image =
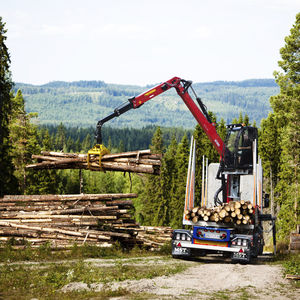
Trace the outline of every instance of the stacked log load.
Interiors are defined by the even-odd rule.
[[[185,211],[185,215],[186,219],[192,221],[190,222],[196,223],[200,221],[212,222],[223,223],[231,223],[239,225],[244,224],[244,225],[252,223],[254,216],[254,212],[253,205],[248,201],[240,200],[242,201],[232,201],[228,203],[212,208],[198,207],[194,207],[193,209]]]
[[[99,155],[91,155],[90,160],[90,164],[87,163],[87,154],[66,153],[58,152],[52,152],[42,151],[40,155],[32,155],[32,159],[37,160],[37,162],[26,166],[27,169],[88,169],[94,171],[112,171],[131,172],[138,173],[159,174],[160,172],[162,154],[152,154],[150,150],[141,150],[139,151],[135,151],[120,153],[102,155],[101,162],[99,165]]]
[[[117,241],[125,247],[131,247],[136,244],[148,246],[152,248],[159,248],[162,244],[171,239],[164,234],[160,237],[163,229],[152,229],[152,239],[147,238],[147,229],[140,227],[131,216],[130,211],[133,207],[132,199],[138,196],[135,194],[82,194],[78,195],[7,195],[0,199],[0,243],[4,244],[13,238],[15,244],[24,245],[25,242],[29,242],[32,247],[38,247],[48,242],[52,248],[71,248],[75,243],[79,245],[86,244],[90,244],[102,247],[110,247]]]

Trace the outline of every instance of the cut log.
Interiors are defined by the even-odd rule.
[[[44,201],[42,202],[49,201],[75,201],[73,200],[80,201],[89,201],[106,200],[106,201],[114,199],[129,198],[136,198],[138,194],[131,193],[127,193],[129,194],[83,194],[61,195],[6,195],[2,198],[0,198],[0,203],[3,202],[37,202]]]
[[[199,221],[199,217],[198,216],[194,216],[192,219],[193,224],[194,223],[197,223]]]
[[[134,151],[122,153],[104,155],[101,159],[101,167],[99,164],[99,157],[93,154],[90,158],[90,165],[87,164],[87,155],[85,154],[62,153],[58,152],[47,152],[43,151],[41,155],[34,155],[31,157],[39,162],[25,166],[29,169],[89,169],[95,171],[112,171],[133,172],[137,173],[160,174],[161,158],[163,157],[160,155],[151,154],[150,150],[143,150],[141,151]]]
[[[200,207],[194,207],[192,210],[192,212],[196,214],[198,212],[199,208]]]

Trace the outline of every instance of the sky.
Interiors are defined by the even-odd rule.
[[[175,76],[195,82],[200,82],[242,80],[256,78],[273,78],[274,70],[280,70],[277,63],[280,58],[279,49],[284,46],[284,37],[290,34],[290,30],[295,22],[295,16],[300,10],[300,0],[122,0],[0,0],[0,15],[6,24],[7,36],[6,44],[10,51],[12,77],[13,81],[34,84],[42,84],[52,81],[100,80],[110,83],[144,85],[165,81]]]

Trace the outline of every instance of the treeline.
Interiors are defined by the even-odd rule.
[[[69,127],[84,127],[95,126],[96,122],[111,113],[116,108],[133,96],[139,95],[155,85],[149,85],[145,87],[128,85],[110,84],[100,81],[90,81],[60,82],[56,81],[41,85],[32,85],[20,83],[15,83],[14,92],[21,89],[25,100],[26,111],[39,113],[38,122],[42,125],[49,124],[58,125],[62,123]],[[259,125],[261,119],[267,117],[270,108],[269,97],[278,93],[279,89],[273,79],[254,79],[237,82],[230,82],[222,81],[202,83],[194,83],[193,88],[208,108],[216,114],[219,119],[223,117],[226,122],[230,122],[239,112],[247,113],[251,120],[256,120]],[[110,126],[117,128],[141,128],[153,125],[164,127],[181,127],[191,129],[195,127],[196,122],[175,90],[171,89],[145,104],[142,108],[130,111],[121,117],[111,121]]]
[[[85,153],[95,145],[95,128],[93,127],[86,128],[76,127],[66,127],[62,122],[59,126],[50,125],[38,126],[41,138],[41,140],[46,133],[50,136],[51,145],[56,151],[73,152],[83,152]],[[114,153],[119,152],[148,149],[152,138],[156,129],[156,126],[148,126],[142,129],[124,128],[115,128],[107,126],[102,126],[102,139],[104,144]],[[173,135],[177,141],[180,141],[185,134],[190,138],[193,131],[181,128],[162,128],[162,133],[165,147],[170,143]],[[42,146],[42,139],[40,142]]]

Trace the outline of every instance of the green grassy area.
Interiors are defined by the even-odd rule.
[[[281,264],[283,267],[284,271],[284,275],[288,274],[295,275],[300,275],[300,253],[296,253],[298,254],[278,254],[274,259],[272,263],[273,264]]]
[[[9,299],[30,299],[34,297],[41,299],[72,299],[70,298],[83,299],[88,298],[92,296],[103,297],[111,294],[116,296],[127,294],[126,290],[122,289],[112,292],[109,288],[111,282],[118,282],[126,280],[136,280],[144,278],[153,278],[158,276],[169,275],[184,271],[188,265],[180,263],[159,265],[154,263],[146,266],[140,265],[140,266],[125,264],[120,260],[116,260],[113,266],[94,266],[90,263],[84,262],[81,260],[76,262],[71,262],[33,265],[27,264],[4,264],[0,266],[0,298]],[[89,286],[94,283],[103,283],[104,287],[98,292],[92,290],[75,292],[73,291],[65,293],[61,291],[62,287],[71,282],[81,282],[85,283]]]
[[[210,295],[209,299],[212,300],[230,300],[235,299],[239,300],[258,299],[258,297],[253,294],[252,291],[254,287],[250,286],[246,287],[245,287],[237,289],[233,291],[227,289],[225,290],[215,292]]]
[[[153,278],[157,276],[169,275],[181,272],[187,268],[186,264],[179,263],[173,261],[171,265],[166,261],[171,260],[169,246],[167,245],[160,250],[162,251],[153,252],[138,248],[134,248],[130,251],[124,251],[118,244],[111,248],[101,248],[87,245],[81,246],[74,245],[73,248],[67,251],[53,251],[47,244],[39,248],[33,248],[29,245],[21,249],[15,250],[11,242],[0,248],[0,299],[30,299],[34,298],[43,299],[88,299],[94,297],[98,299],[106,299],[110,297],[127,295],[130,293],[125,289],[111,290],[108,283],[123,281],[128,279],[132,280],[136,280],[144,278]],[[61,292],[61,288],[70,282],[81,282],[85,283],[89,286],[94,283],[100,283],[104,284],[103,288],[99,291],[90,290]],[[109,266],[93,266],[92,263],[83,261],[88,258],[114,259],[109,261]],[[145,256],[150,258],[152,262],[148,262],[146,269],[142,262],[141,265],[132,265],[140,261],[144,261]],[[162,264],[157,264],[154,256],[159,256],[163,260],[167,262]],[[130,298],[134,299],[138,299],[140,295],[130,294]]]
[[[300,253],[296,253],[298,254],[280,254],[275,257],[272,263],[273,264],[278,264],[282,265],[283,269],[283,274],[284,276],[288,274],[291,275],[300,275]],[[300,288],[300,284],[299,280],[295,281],[291,281],[291,282],[295,287]]]
[[[71,249],[65,250],[53,250],[48,243],[38,248],[33,248],[29,244],[20,249],[16,250],[12,241],[0,248],[0,262],[34,261],[52,261],[68,259],[100,258],[123,258],[145,256],[170,255],[171,251],[171,245],[167,244],[162,247],[159,251],[149,251],[144,248],[136,247],[130,250],[124,250],[117,242],[112,248],[100,248],[96,246],[86,244],[81,246],[75,244]]]

